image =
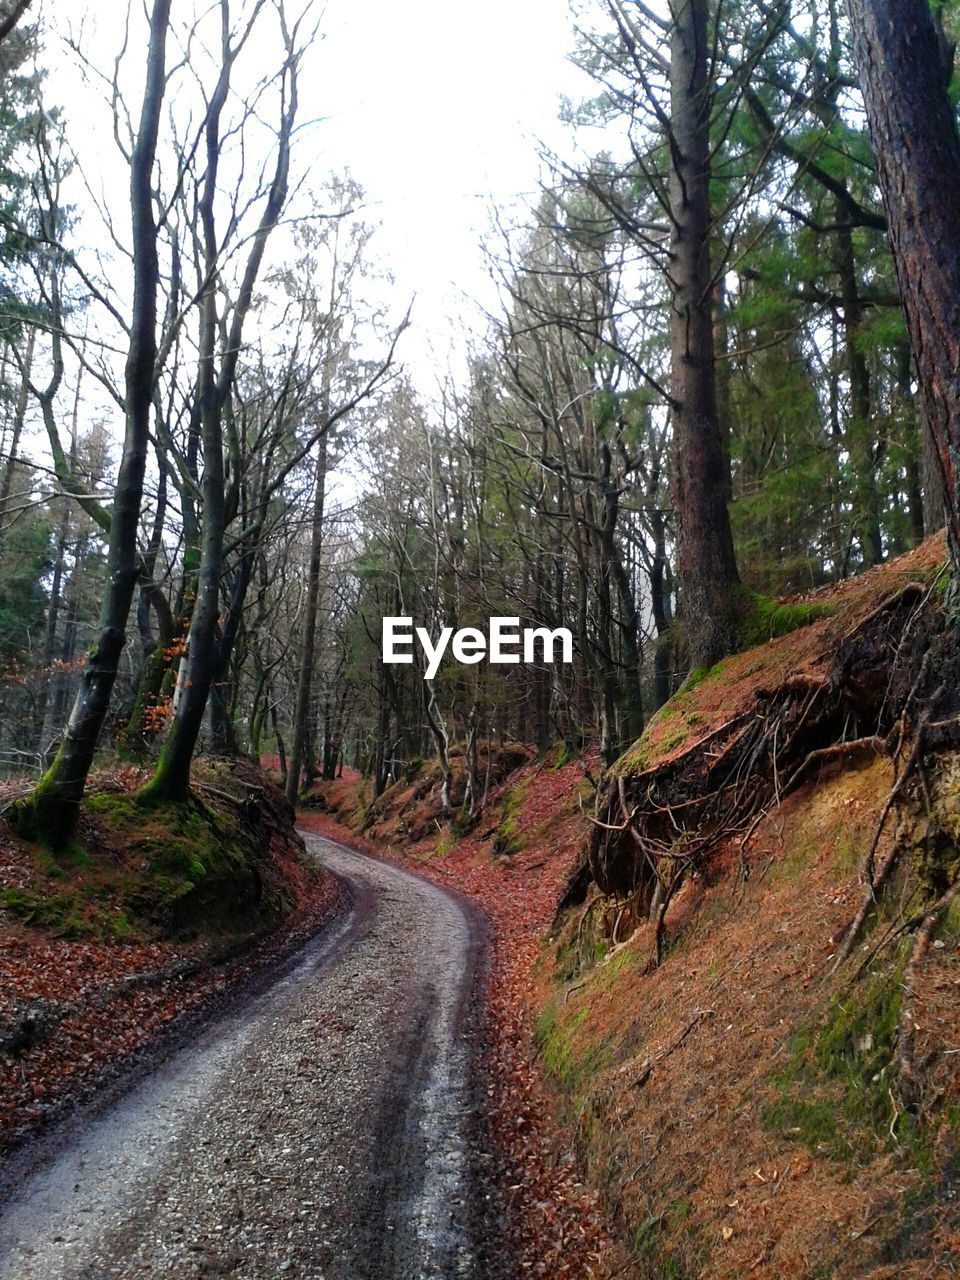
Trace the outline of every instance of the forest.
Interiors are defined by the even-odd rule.
[[[435,840],[440,853],[492,834],[496,857],[517,852],[521,793],[503,786],[517,766],[561,771],[580,826],[537,937],[565,937],[564,992],[539,1047],[546,1070],[556,1035],[576,1036],[570,997],[631,936],[650,938],[643,976],[662,970],[689,900],[730,862],[746,893],[750,846],[820,769],[884,760],[886,772],[829,947],[835,970],[856,961],[878,919],[898,941],[898,1010],[887,1028],[894,1135],[925,1114],[924,1069],[944,1060],[917,1048],[919,971],[942,926],[956,920],[957,574],[960,569],[960,4],[946,0],[570,0],[571,59],[588,91],[559,107],[568,146],[539,145],[539,189],[488,210],[483,293],[426,380],[407,356],[421,319],[378,254],[378,211],[349,169],[328,172],[304,98],[326,13],[308,0],[119,3],[102,27],[53,17],[55,0],[0,0],[0,818],[12,838],[62,859],[84,843],[117,787],[129,793],[124,821],[151,831],[201,796],[214,805],[231,764],[275,779],[291,808],[338,810],[374,841]],[[486,635],[492,618],[541,635],[570,632],[568,661],[532,644],[516,664],[474,660],[450,635]],[[70,109],[64,58],[101,102],[95,126]],[[421,629],[402,664],[384,660],[385,619]],[[869,1270],[747,1270],[728,1275],[867,1275]],[[714,1016],[704,997],[670,1054]],[[938,1107],[956,1106],[956,1075],[939,1079]],[[553,1074],[575,1093],[568,1041]],[[7,892],[3,902],[29,924],[38,912]],[[902,889],[891,922],[877,903]],[[639,1089],[669,1051],[647,1058]]]
[[[702,30],[679,31],[641,6],[595,6],[580,17],[578,59],[596,84],[596,96],[571,108],[572,124],[597,127],[611,144],[581,169],[547,155],[543,193],[485,248],[501,302],[458,379],[445,371],[428,399],[403,372],[404,318],[392,322],[364,284],[372,229],[348,175],[309,190],[297,151],[298,76],[312,20],[265,5],[203,16],[205,57],[187,68],[177,51],[202,34],[159,5],[151,16],[146,84],[129,76],[132,48],[101,74],[115,114],[114,146],[128,174],[130,210],[103,211],[129,283],[109,271],[61,194],[76,161],[68,105],[48,100],[39,31],[28,14],[2,42],[4,195],[0,639],[3,649],[2,754],[4,772],[39,782],[31,802],[37,823],[69,826],[97,749],[154,763],[153,795],[183,793],[196,749],[279,754],[289,796],[343,759],[386,785],[410,760],[465,745],[465,767],[475,773],[478,746],[496,740],[598,742],[609,764],[691,672],[782,625],[771,602],[859,573],[911,547],[942,525],[942,470],[924,418],[845,13],[836,2],[690,8]],[[501,615],[575,633],[575,663],[508,673],[447,663],[437,680],[380,664],[380,619],[407,613],[432,630]],[[275,56],[247,98],[230,88],[248,48],[262,40]],[[949,6],[937,6],[933,33],[947,95],[954,73]],[[689,175],[664,131],[690,130]],[[468,807],[482,800],[482,779],[472,777]]]

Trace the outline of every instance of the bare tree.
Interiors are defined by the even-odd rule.
[[[125,435],[110,517],[108,547],[108,582],[101,613],[99,640],[87,660],[80,687],[58,754],[19,813],[20,823],[34,834],[53,843],[69,842],[108,707],[123,645],[139,567],[137,539],[147,455],[157,353],[157,299],[159,272],[156,217],[153,194],[154,174],[160,118],[166,87],[166,47],[171,0],[155,0],[150,17],[150,34],[143,102],[135,145],[130,156],[130,197],[133,231],[134,288],[125,376]]]

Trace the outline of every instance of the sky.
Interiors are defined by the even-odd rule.
[[[366,218],[380,225],[371,247],[378,266],[393,275],[390,301],[400,314],[415,294],[413,323],[398,353],[424,391],[462,358],[461,323],[478,330],[483,324],[471,299],[493,306],[494,294],[483,264],[481,238],[490,225],[490,204],[509,211],[520,200],[535,199],[540,172],[539,143],[569,154],[572,135],[558,119],[562,95],[578,100],[591,92],[588,80],[568,60],[575,39],[565,0],[486,0],[482,6],[435,0],[315,0],[320,35],[307,54],[301,77],[301,121],[305,122],[293,163],[319,187],[326,173],[348,170],[367,192]],[[60,38],[86,18],[81,44],[105,70],[122,42],[127,0],[72,3],[65,8],[46,0],[51,94],[68,104],[68,134],[91,185],[102,184],[109,204],[123,207],[127,175],[114,150],[100,88],[78,77],[74,56]],[[206,0],[175,0],[174,15],[202,7]],[[131,101],[142,62],[130,61]],[[263,70],[275,51],[263,47]],[[291,13],[303,0],[286,0]]]
[[[367,192],[381,226],[376,245],[402,296],[416,293],[415,326],[407,349],[420,365],[429,365],[431,344],[439,356],[450,339],[451,318],[470,312],[463,295],[491,302],[479,242],[489,223],[489,203],[507,208],[519,196],[535,199],[539,174],[538,141],[568,151],[570,134],[558,119],[561,95],[579,98],[589,93],[589,82],[567,59],[575,40],[564,0],[487,0],[479,6],[440,0],[330,0],[322,26],[327,36],[314,55],[321,72],[304,106],[329,120],[316,133],[319,163],[348,164]]]

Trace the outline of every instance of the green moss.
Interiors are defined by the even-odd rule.
[[[581,1094],[584,1084],[603,1068],[608,1059],[608,1043],[603,1039],[589,1039],[585,1043],[575,1044],[576,1031],[584,1024],[590,1008],[586,1005],[569,1015],[562,1011],[556,1000],[552,1000],[541,1013],[536,1024],[536,1040],[544,1068],[575,1106],[585,1106]]]
[[[722,677],[725,664],[721,662],[711,667],[700,667],[691,672],[683,686],[663,705],[649,723],[643,735],[612,766],[613,773],[620,775],[641,774],[654,766],[658,760],[668,755],[687,739],[692,729],[703,723],[703,717],[693,696],[694,690],[707,680]]]
[[[651,751],[648,736],[646,733],[612,765],[613,773],[621,775],[627,775],[644,773],[650,766],[651,758]]]
[[[791,841],[784,855],[776,858],[770,867],[769,878],[771,884],[789,884],[797,882],[816,857],[818,847],[813,834],[800,830]]]
[[[685,1229],[692,1207],[689,1199],[682,1197],[670,1202],[660,1213],[647,1215],[634,1229],[631,1236],[631,1242],[636,1259],[643,1275],[655,1280],[678,1280],[684,1276],[690,1275],[681,1256],[665,1246],[665,1237],[684,1229],[686,1254],[691,1252],[692,1235]],[[703,1262],[703,1249],[695,1251]]]
[[[216,811],[192,796],[187,800],[143,806],[139,797],[113,791],[90,795],[86,805],[117,842],[146,861],[146,872],[124,903],[124,909],[153,921],[174,932],[192,931],[198,927],[227,929],[248,927],[258,916],[267,921],[281,914],[286,905],[285,898],[265,895],[263,878],[257,864],[262,853],[237,813]]]
[[[835,606],[827,602],[788,604],[781,603],[743,588],[735,599],[736,624],[743,648],[751,648],[788,634],[823,618],[831,616],[835,611]]]
[[[452,827],[443,831],[440,835],[436,843],[434,851],[435,856],[443,856],[452,850],[457,843],[458,838]]]
[[[587,1015],[587,1008],[583,1008],[562,1024],[559,1019],[557,1001],[551,1001],[541,1012],[537,1020],[536,1037],[538,1048],[544,1068],[566,1092],[572,1091],[578,1075],[573,1052],[572,1036],[577,1027],[584,1021]]]
[[[495,832],[492,851],[495,857],[510,856],[520,851],[522,844],[518,829],[518,819],[527,788],[528,783],[520,783],[509,787],[504,791],[501,801],[501,819]]]
[[[453,842],[465,835],[475,826],[477,819],[477,814],[471,815],[467,806],[462,806],[454,816],[450,823],[449,830],[453,838]]]
[[[721,661],[713,665],[705,664],[698,665],[691,670],[678,693],[675,697],[690,692],[706,680],[721,674],[725,663]]]
[[[783,1136],[836,1159],[867,1158],[878,1146],[892,1142],[890,1090],[896,1047],[902,973],[907,950],[904,943],[894,963],[831,999],[817,1024],[797,1033],[791,1040],[786,1064],[770,1078],[778,1096],[763,1112],[764,1125]],[[919,1135],[912,1130],[912,1117],[898,1117],[897,1145],[914,1144]]]
[[[762,1117],[765,1127],[780,1136],[803,1145],[813,1154],[826,1152],[838,1159],[848,1159],[851,1153],[849,1144],[837,1128],[835,1103],[827,1100],[805,1099],[784,1096],[763,1110]]]
[[[58,936],[69,939],[93,939],[106,937],[116,940],[128,940],[138,936],[138,932],[125,912],[91,908],[87,897],[80,890],[67,890],[47,895],[39,891],[11,888],[0,892],[0,900],[11,915],[25,923],[48,930]]]

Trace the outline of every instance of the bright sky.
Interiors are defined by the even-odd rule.
[[[321,38],[309,52],[301,80],[301,121],[318,121],[302,134],[294,166],[310,168],[314,187],[321,186],[325,173],[349,169],[367,192],[370,220],[381,224],[372,249],[396,282],[395,306],[401,310],[412,295],[417,295],[413,326],[399,354],[424,389],[433,384],[435,363],[445,368],[451,344],[456,348],[457,318],[476,315],[464,297],[493,302],[478,242],[489,224],[490,201],[506,208],[521,193],[535,198],[539,169],[537,141],[567,152],[570,133],[558,121],[561,94],[577,99],[590,93],[589,81],[566,58],[575,41],[565,0],[487,0],[480,6],[445,0],[331,0],[318,0]],[[110,168],[114,167],[118,198],[125,192],[126,172],[115,158],[102,107],[77,83],[71,57],[56,36],[61,23],[75,27],[85,8],[89,16],[83,43],[100,66],[108,69],[122,39],[127,0],[106,0],[63,7],[47,2],[46,19],[51,29],[46,60],[54,65],[50,88],[67,104],[68,133],[87,174],[111,185]],[[172,14],[185,16],[199,0],[175,1]],[[287,0],[290,13],[299,8],[298,0]]]
[[[558,120],[561,93],[576,98],[589,93],[589,82],[567,61],[574,39],[564,0],[487,0],[480,6],[441,0],[330,0],[322,26],[327,38],[313,55],[321,71],[304,105],[310,113],[329,117],[314,135],[320,165],[348,166],[367,191],[383,226],[376,243],[403,296],[416,293],[415,331],[406,347],[422,375],[431,342],[441,358],[450,338],[450,318],[464,313],[463,295],[490,300],[478,243],[489,222],[489,202],[507,206],[519,193],[535,195],[539,171],[537,140],[566,150],[569,136]]]

